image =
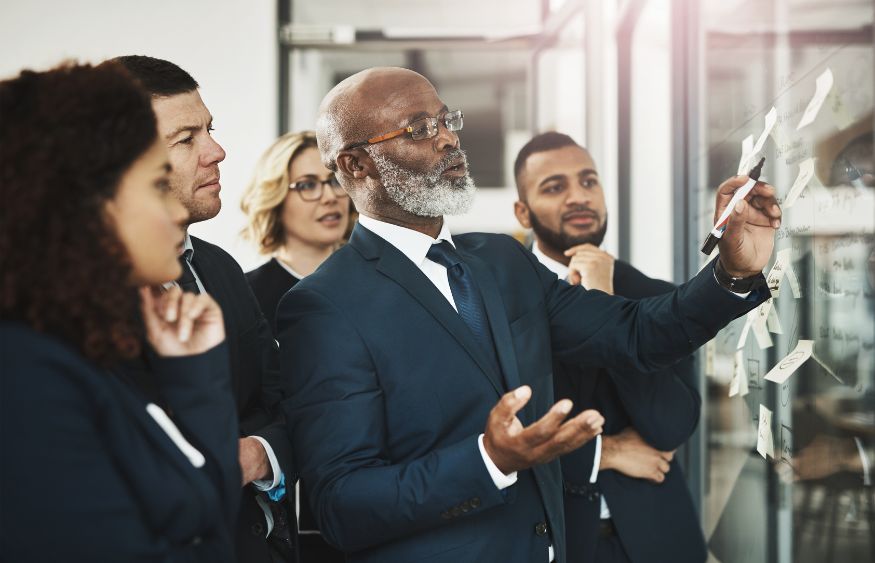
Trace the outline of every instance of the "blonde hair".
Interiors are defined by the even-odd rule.
[[[270,254],[278,250],[284,243],[283,228],[281,219],[282,205],[289,191],[289,165],[299,152],[306,148],[317,148],[316,134],[311,131],[286,133],[273,143],[261,156],[256,166],[254,174],[242,197],[241,208],[248,219],[247,226],[240,232],[243,237],[256,243],[261,254]]]

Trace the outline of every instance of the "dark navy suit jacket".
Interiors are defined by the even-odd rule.
[[[678,461],[673,460],[665,481],[659,484],[629,477],[612,470],[600,471],[595,485],[588,483],[593,469],[595,444],[595,440],[561,458],[565,490],[565,511],[568,560],[572,563],[594,561],[600,518],[601,493],[605,495],[617,533],[631,561],[638,563],[702,563],[707,556],[702,529]],[[555,396],[570,398],[574,403],[574,413],[591,408],[599,410],[605,418],[604,435],[613,435],[632,425],[649,445],[663,451],[671,451],[683,444],[694,431],[699,419],[701,399],[695,388],[693,358],[687,358],[667,369],[651,374],[629,371],[588,368],[575,363],[557,362],[554,367]],[[627,263],[616,260],[613,279],[615,294],[632,299],[639,299],[671,292],[675,287],[670,283],[648,277]]]
[[[227,344],[223,344],[203,354],[178,358],[151,358],[152,376],[161,390],[171,417],[185,438],[207,458],[204,466],[196,468],[146,411],[148,400],[116,374],[99,369],[63,342],[17,323],[1,322],[0,327],[0,390],[0,435],[3,448],[0,465],[0,554],[7,561],[180,561],[234,562],[233,534],[240,494],[240,475],[237,448],[238,427],[229,385]]]
[[[453,237],[459,253],[471,269],[482,294],[495,343],[497,362],[479,347],[459,315],[416,265],[385,240],[358,224],[349,242],[282,299],[277,314],[283,381],[289,395],[283,404],[299,468],[324,537],[350,554],[350,560],[386,563],[492,561],[532,563],[547,560],[547,546],[552,542],[559,563],[565,559],[561,476],[558,461],[520,472],[518,483],[502,491],[496,489],[476,445],[492,407],[506,390],[528,383],[534,394],[519,416],[524,425],[535,421],[553,405],[552,358],[641,371],[662,368],[691,353],[728,322],[753,308],[766,297],[765,291],[742,300],[716,284],[711,266],[673,293],[649,300],[631,301],[570,285],[560,280],[514,239],[502,235],[472,234]]]
[[[191,237],[194,250],[192,263],[208,294],[216,300],[223,312],[229,350],[231,383],[236,403],[241,436],[257,435],[265,439],[271,446],[290,487],[296,481],[293,454],[279,407],[281,395],[277,346],[271,329],[239,265],[230,255],[219,247],[195,237]],[[249,563],[269,563],[273,557],[265,536],[266,530],[264,513],[256,501],[257,493],[253,485],[244,488],[237,525],[236,546],[239,560]],[[295,542],[294,509],[286,496],[284,502],[287,516],[291,519],[291,540]]]

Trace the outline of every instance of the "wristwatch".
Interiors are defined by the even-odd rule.
[[[734,293],[747,293],[758,289],[766,285],[766,281],[765,276],[761,273],[747,277],[735,277],[728,273],[723,266],[721,261],[718,256],[715,263],[714,270],[715,278],[721,286]]]

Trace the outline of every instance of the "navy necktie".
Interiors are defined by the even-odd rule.
[[[192,271],[189,260],[194,251],[191,249],[187,249],[178,259],[182,270],[182,274],[176,281],[176,282],[184,292],[199,294],[200,292],[196,279]]]
[[[431,246],[427,254],[427,258],[446,267],[450,287],[458,312],[481,346],[487,351],[490,358],[494,358],[495,354],[484,303],[469,268],[447,240]]]

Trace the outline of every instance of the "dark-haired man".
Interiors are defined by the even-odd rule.
[[[568,562],[573,563],[657,562],[694,563],[706,560],[705,543],[690,494],[673,453],[694,432],[700,413],[701,398],[695,389],[691,357],[668,370],[650,375],[627,370],[602,370],[556,359],[553,368],[555,395],[573,400],[577,409],[596,408],[606,417],[604,435],[560,458],[563,476]],[[591,154],[565,134],[550,132],[533,137],[519,152],[514,167],[518,196],[514,211],[521,225],[534,233],[533,255],[559,278],[592,289],[636,299],[667,293],[674,289],[671,283],[649,278],[635,268],[600,249],[608,225],[604,193]]]
[[[181,260],[184,272],[178,283],[185,291],[208,292],[220,305],[224,316],[231,363],[232,385],[236,398],[240,428],[239,454],[244,490],[236,531],[237,553],[240,561],[251,562],[289,561],[297,558],[295,531],[293,511],[287,510],[288,496],[284,494],[284,479],[294,482],[291,449],[277,405],[281,397],[278,380],[278,359],[276,342],[240,267],[232,257],[220,248],[188,234]],[[219,163],[225,159],[225,152],[211,135],[213,118],[200,96],[198,84],[191,75],[173,63],[151,57],[134,55],[117,58],[151,95],[160,137],[166,142],[172,170],[170,177],[171,189],[188,211],[190,224],[214,218],[221,209]]]
[[[754,308],[767,297],[761,270],[769,259],[780,214],[771,186],[759,185],[754,203],[738,205],[724,236],[721,259],[666,297],[633,301],[569,285],[539,263],[533,255],[508,236],[478,233],[451,236],[442,216],[468,210],[475,191],[457,133],[463,126],[462,112],[447,107],[427,78],[401,68],[374,68],[353,75],[334,87],[322,101],[316,131],[323,164],[337,175],[361,215],[348,243],[287,294],[276,311],[283,383],[288,393],[283,405],[300,472],[323,535],[354,562],[405,563],[413,561],[530,563],[566,560],[561,476],[557,459],[600,433],[603,418],[590,410],[566,420],[572,401],[553,402],[552,359],[641,371],[665,368],[708,340],[730,320]],[[721,212],[740,183],[734,178],[719,188],[717,209]],[[731,293],[734,277],[754,288],[747,298]]]

